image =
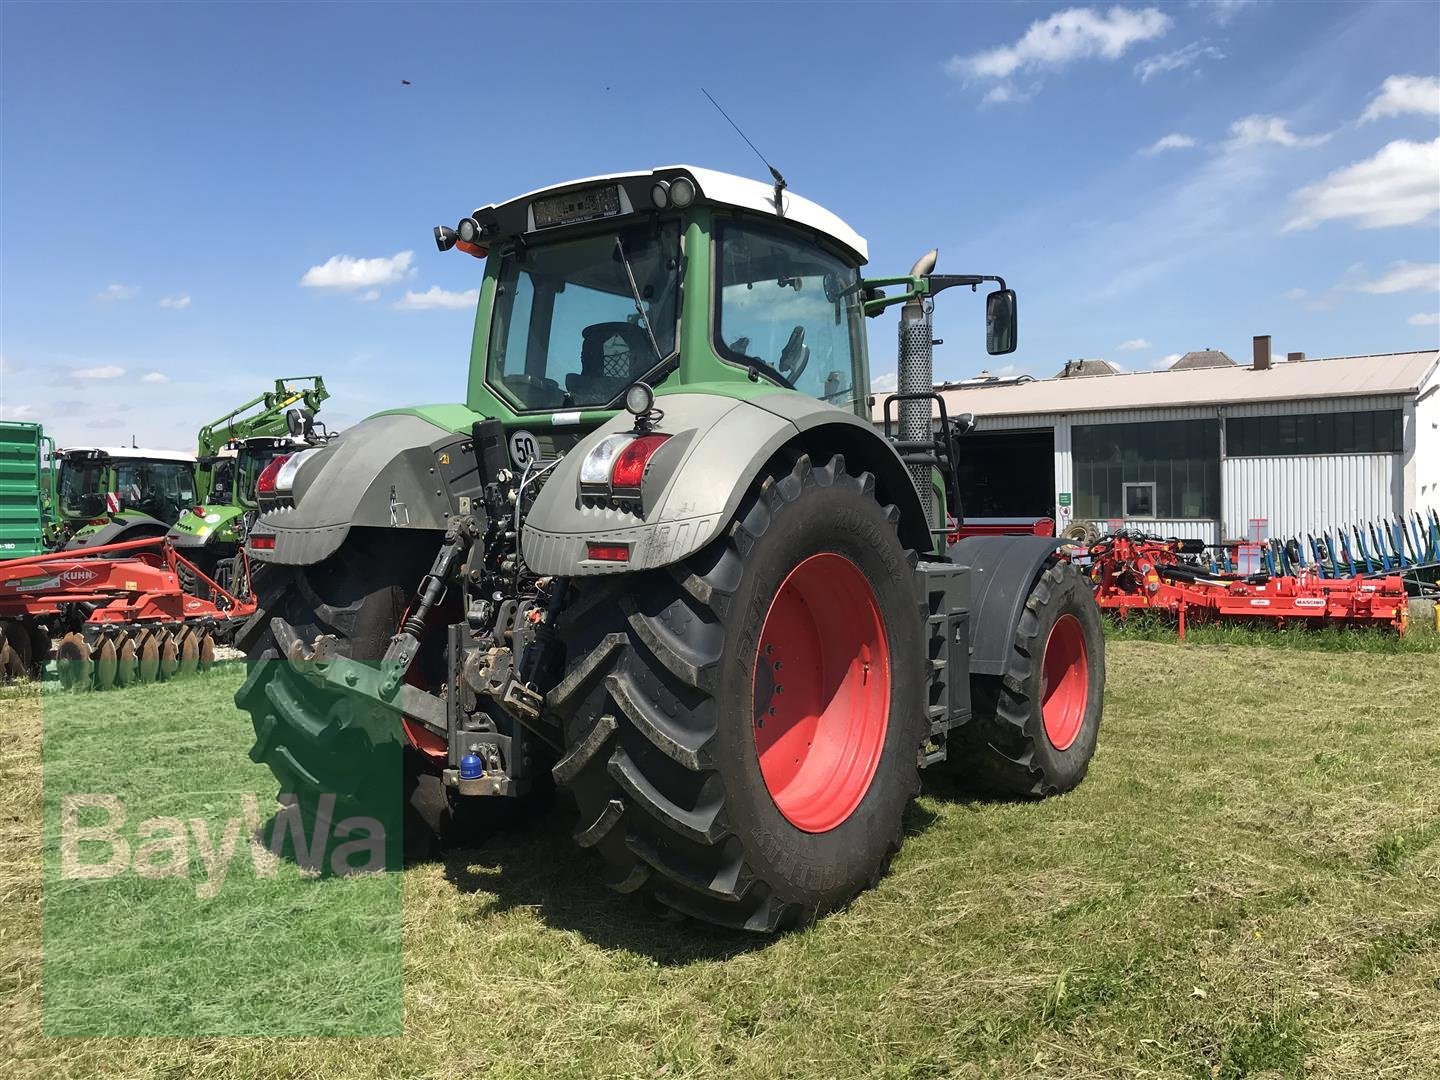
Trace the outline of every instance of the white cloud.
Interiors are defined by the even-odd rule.
[[[1412,113],[1430,116],[1440,116],[1440,77],[1392,76],[1385,79],[1378,93],[1368,105],[1362,117],[1362,122],[1390,116]]]
[[[871,386],[872,392],[879,394],[892,393],[896,391],[898,386],[898,372],[889,372],[876,375],[873,377]]]
[[[1147,58],[1137,63],[1134,70],[1143,83],[1160,74],[1189,68],[1206,59],[1223,60],[1226,55],[1218,48],[1198,40],[1177,50]]]
[[[109,302],[124,301],[132,299],[141,291],[139,286],[117,283],[110,284],[95,297],[99,300]]]
[[[1030,101],[1038,92],[1040,88],[1040,83],[1032,83],[1028,89],[1017,88],[1013,83],[1003,82],[991,88],[984,96],[982,100],[982,105],[1009,103],[1018,104]]]
[[[379,299],[381,294],[379,289],[371,289],[355,297],[356,302],[373,302]]]
[[[1203,7],[1215,22],[1223,26],[1228,24],[1244,9],[1252,5],[1256,0],[1191,0],[1191,7]]]
[[[38,418],[35,406],[28,404],[22,404],[11,406],[0,404],[0,420],[21,421],[30,421]]]
[[[1422,264],[1406,262],[1397,262],[1386,273],[1376,280],[1358,283],[1353,287],[1358,291],[1373,294],[1387,294],[1418,290],[1440,290],[1440,264]]]
[[[1164,136],[1142,152],[1148,155],[1153,155],[1167,151],[1192,148],[1196,145],[1196,140],[1192,137],[1182,133],[1172,133]]]
[[[1428,144],[1394,140],[1370,158],[1335,171],[1317,183],[1306,186],[1295,194],[1296,211],[1284,230],[1310,229],[1324,221],[1350,219],[1361,229],[1424,223],[1440,209],[1440,137]]]
[[[1174,365],[1177,361],[1181,359],[1183,354],[1177,353],[1173,353],[1152,362],[1152,368],[1156,370],[1167,370]]]
[[[409,291],[392,306],[397,310],[424,310],[472,308],[478,303],[479,289],[460,292],[445,291],[438,286],[432,286],[424,293]]]
[[[1237,150],[1264,144],[1273,144],[1288,148],[1312,148],[1330,140],[1330,134],[1298,135],[1289,130],[1287,122],[1281,118],[1256,114],[1248,116],[1234,122],[1230,128],[1230,137],[1224,145],[1227,150]]]
[[[1418,313],[1409,317],[1407,321],[1410,325],[1419,326],[1431,326],[1440,325],[1440,314],[1434,313]]]
[[[109,364],[94,367],[75,370],[73,374],[75,378],[91,380],[107,380],[122,377],[127,370],[119,365]]]
[[[1289,301],[1296,302],[1305,299],[1308,294],[1306,289],[1297,287],[1287,290],[1284,294],[1284,298]]]
[[[1130,9],[1116,6],[1103,13],[1093,8],[1070,8],[1033,22],[1022,37],[1012,45],[1002,46],[969,56],[953,56],[946,68],[955,77],[1004,79],[1021,70],[1061,67],[1075,60],[1094,58],[1115,60],[1133,45],[1162,36],[1171,24],[1171,19],[1156,8]]]
[[[372,288],[397,282],[414,273],[411,265],[414,251],[402,251],[391,257],[357,258],[347,255],[335,255],[321,265],[310,267],[299,283],[304,287],[325,288],[346,291]]]
[[[1117,350],[1122,351],[1136,351],[1150,348],[1151,344],[1145,339],[1139,338],[1124,341],[1117,346]]]
[[[158,303],[161,308],[172,310],[184,310],[191,306],[191,296],[184,294],[162,298]]]
[[[160,372],[148,372],[141,377],[140,382],[150,384],[164,384],[170,381],[168,376]]]

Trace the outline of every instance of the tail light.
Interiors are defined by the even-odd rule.
[[[251,537],[249,542],[252,549],[267,550],[273,550],[276,545],[276,539],[274,535],[257,535]]]
[[[197,505],[191,508],[194,515],[203,518],[206,514],[206,508],[202,505]]]
[[[606,543],[591,541],[587,543],[587,559],[595,561],[622,562],[628,562],[630,554],[630,545],[626,543]]]
[[[263,469],[256,481],[256,494],[273,494],[276,489],[276,483],[280,470],[291,455],[285,454],[274,457]]]
[[[606,436],[587,453],[580,470],[580,481],[583,487],[608,489],[612,494],[635,497],[639,495],[646,470],[654,454],[671,435],[658,433],[624,433]]]

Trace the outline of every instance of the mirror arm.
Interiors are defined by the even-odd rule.
[[[860,284],[867,291],[877,289],[883,286],[904,285],[906,290],[897,295],[864,300],[863,308],[865,317],[873,317],[894,305],[908,302],[924,296],[932,296],[950,287],[968,285],[973,288],[984,282],[996,282],[1001,290],[1007,288],[1003,277],[988,275],[927,275],[922,277],[902,276],[885,278],[863,279]]]

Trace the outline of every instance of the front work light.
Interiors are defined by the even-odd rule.
[[[434,234],[437,247],[440,252],[445,252],[454,247],[459,237],[455,229],[443,225],[434,227]]]
[[[696,196],[696,188],[694,182],[686,176],[677,177],[669,186],[669,197],[674,206],[682,209],[689,206],[694,200]]]
[[[626,390],[624,398],[624,408],[633,415],[637,417],[643,416],[650,411],[654,403],[654,395],[652,390],[645,382],[637,382]]]
[[[665,209],[670,203],[670,183],[661,179],[653,185],[651,191],[652,202],[657,209]]]

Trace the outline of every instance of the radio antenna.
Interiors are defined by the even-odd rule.
[[[788,185],[782,174],[771,164],[707,90],[701,86],[702,92],[767,168],[774,181],[774,200],[777,216],[783,218],[784,214],[782,195]]]

